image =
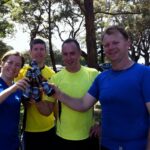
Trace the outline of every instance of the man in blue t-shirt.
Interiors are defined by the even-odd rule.
[[[90,108],[96,103],[97,99],[99,99],[101,104],[102,112],[101,137],[100,139],[101,149],[104,150],[150,150],[150,68],[146,66],[133,62],[129,57],[128,52],[130,45],[130,41],[128,35],[125,30],[121,27],[117,26],[112,26],[106,29],[102,37],[102,41],[106,57],[111,61],[112,68],[99,74],[88,91],[83,98],[78,100],[70,97],[62,92],[54,86],[56,92],[55,97],[66,105],[76,110],[81,111],[85,111]]]

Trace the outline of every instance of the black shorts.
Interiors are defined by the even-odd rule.
[[[99,150],[99,140],[98,138],[94,138],[93,136],[93,138],[89,138],[82,140],[77,141],[67,140],[62,138],[58,136],[56,136],[57,145],[56,146],[56,150],[62,150],[60,149],[71,150]]]
[[[54,145],[55,147],[55,140],[56,136],[55,132],[55,128],[50,129],[49,131],[41,132],[24,132],[23,139],[23,149],[26,150],[51,150]]]

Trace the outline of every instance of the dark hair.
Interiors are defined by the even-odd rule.
[[[70,38],[66,39],[63,43],[62,46],[63,48],[64,44],[69,43],[74,43],[79,51],[81,50],[80,47],[80,46],[77,40]]]
[[[32,50],[33,46],[33,45],[38,44],[43,44],[45,47],[46,50],[46,43],[41,39],[33,39],[30,43],[30,50]]]
[[[123,27],[117,25],[113,25],[113,26],[108,27],[104,32],[102,36],[102,42],[103,40],[103,39],[106,34],[110,35],[116,33],[117,32],[121,33],[124,38],[124,39],[128,40],[129,38],[128,34]]]
[[[9,56],[14,56],[12,55],[16,56],[20,56],[22,61],[22,63],[21,67],[23,67],[25,62],[25,60],[21,53],[17,51],[13,50],[9,50],[11,51],[8,51],[3,55],[1,59],[1,63],[4,62],[6,62]]]

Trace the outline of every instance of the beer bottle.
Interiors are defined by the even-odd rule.
[[[31,92],[32,90],[30,84],[25,90],[23,93],[22,98],[23,101],[29,101],[30,100]]]
[[[38,65],[35,59],[34,59],[30,62],[30,66],[33,68],[38,68]]]
[[[27,71],[26,76],[29,80],[29,84],[31,84],[32,78],[32,69],[30,67]]]
[[[46,95],[50,96],[54,94],[54,89],[52,89],[52,88],[48,83],[47,81],[41,74],[40,68],[39,68],[37,63],[36,60],[32,60],[30,64],[31,65],[33,70],[35,73],[37,81],[41,86],[43,90]]]
[[[29,101],[30,99],[31,94],[32,90],[31,87],[32,75],[32,71],[30,67],[27,71],[26,76],[29,80],[28,84],[29,82],[29,86],[27,87],[26,88],[23,93],[22,98],[23,101]]]
[[[41,74],[42,73],[38,74],[37,75],[38,81],[41,86],[43,90],[46,95],[51,96],[55,93],[54,89],[50,86],[48,82]]]
[[[55,93],[54,89],[50,86],[46,80],[43,80],[41,83],[42,88],[46,95],[51,96]]]
[[[37,78],[37,81],[41,86],[43,90],[46,95],[50,96],[54,94],[54,89],[49,85],[47,80],[42,76],[40,69],[36,69],[34,70]]]
[[[37,82],[41,83],[39,82],[42,80],[40,79],[41,77],[40,78],[41,73],[40,68],[39,68],[37,63],[36,60],[32,60],[30,64],[32,68],[32,70],[35,74],[37,78],[37,79],[38,80],[40,80],[40,81]],[[38,76],[39,77],[37,77],[37,76]]]
[[[37,82],[37,78],[34,71],[33,73],[32,71],[32,98],[37,102],[39,102],[41,99],[41,92],[39,83]]]
[[[40,74],[40,69],[36,61],[37,60],[32,60],[30,64],[30,66],[31,66],[33,71],[34,71],[36,75]]]

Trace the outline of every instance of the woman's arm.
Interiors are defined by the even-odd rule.
[[[36,103],[35,104],[39,112],[43,115],[48,116],[54,111],[54,107],[55,103],[54,102],[50,102],[45,100],[41,100],[43,101],[40,101]]]
[[[28,84],[26,80],[27,79],[23,79],[21,80],[20,80],[11,86],[4,90],[5,91],[0,92],[0,103],[1,103],[10,95],[18,89],[23,90],[24,90],[27,85],[28,87]]]

